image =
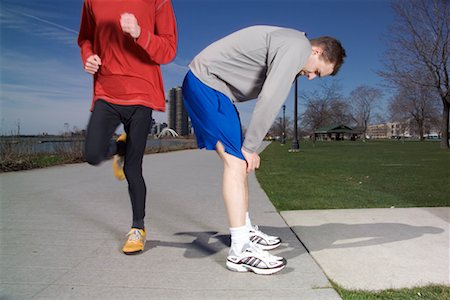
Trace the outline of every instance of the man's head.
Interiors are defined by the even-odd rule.
[[[310,81],[316,77],[323,77],[331,75],[336,75],[344,61],[346,53],[340,42],[332,37],[325,36],[310,40],[312,48],[312,52],[305,65],[300,72],[299,75],[305,75]]]

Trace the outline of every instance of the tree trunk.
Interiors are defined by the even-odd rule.
[[[423,141],[424,139],[424,120],[422,119],[417,119],[418,130],[419,136],[420,141]]]
[[[367,129],[368,125],[366,124],[369,123],[365,120],[363,124],[363,142],[366,142]]]
[[[449,114],[450,106],[449,102],[444,99],[443,100],[443,115],[441,131],[441,140],[440,145],[442,149],[449,149],[449,138],[448,134],[449,128]]]

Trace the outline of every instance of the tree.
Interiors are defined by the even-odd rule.
[[[379,89],[367,86],[359,86],[350,93],[350,100],[352,107],[352,118],[363,131],[363,139],[365,140],[367,128],[374,115],[374,110],[376,103],[381,99],[382,93]]]
[[[348,106],[343,97],[341,92],[341,88],[337,81],[332,81],[331,84],[323,83],[319,92],[316,90],[310,93],[303,95],[302,98],[306,101],[307,105],[306,109],[302,116],[302,125],[310,130],[313,137],[313,141],[315,141],[314,131],[319,128],[322,127],[340,124],[347,124],[350,120]]]
[[[426,125],[436,123],[437,99],[438,96],[429,89],[422,86],[413,85],[409,88],[401,88],[398,92],[392,99],[389,106],[390,113],[393,120],[397,120],[405,123],[412,119],[416,126],[420,140],[423,140],[426,127]]]
[[[277,118],[272,125],[268,133],[268,135],[274,137],[278,137],[276,136],[282,137],[283,129],[283,125],[285,128],[284,127],[286,138],[291,138],[293,135],[293,121],[287,116],[286,115],[284,125],[282,117]]]
[[[315,129],[328,125],[327,123],[329,119],[328,117],[329,115],[328,101],[325,99],[321,99],[317,94],[313,93],[310,97],[307,103],[307,107],[305,111],[302,116],[302,125],[307,128],[313,133]]]
[[[411,84],[433,90],[438,94],[442,102],[441,143],[442,148],[449,149],[449,117],[450,101],[449,78],[450,34],[450,5],[448,0],[402,0],[393,2],[393,8],[396,14],[396,19],[391,29],[390,38],[388,42],[388,48],[384,60],[385,70],[379,72],[389,84],[397,88],[406,87]]]

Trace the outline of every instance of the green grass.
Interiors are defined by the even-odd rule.
[[[392,141],[371,141],[367,142],[339,141],[335,142],[300,143],[300,152],[289,154],[290,144],[282,145],[275,142],[268,146],[261,155],[261,167],[256,173],[259,182],[278,210],[326,209],[345,208],[421,207],[450,206],[450,151],[441,149],[438,142]]]
[[[411,288],[411,289],[386,290],[377,292],[357,291],[346,290],[333,283],[332,284],[335,289],[344,300],[420,300],[450,300],[450,288],[446,286],[440,285],[432,285],[424,287]]]
[[[342,141],[338,142],[319,142],[315,144],[302,142],[300,152],[289,154],[290,144],[283,146],[276,142],[269,145],[261,155],[261,167],[256,173],[259,182],[275,206],[279,210],[329,209],[344,208],[422,207],[450,206],[450,151],[441,149],[438,142],[392,141],[377,141],[361,142]],[[334,288],[344,300],[414,300],[419,299],[450,300],[450,288],[442,285],[433,285],[408,289],[388,290],[377,292],[346,290],[332,282]]]

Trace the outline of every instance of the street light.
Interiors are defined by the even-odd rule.
[[[297,127],[298,119],[297,121],[298,115],[298,78],[296,78],[295,81],[295,91],[294,98],[295,96],[294,103],[294,134],[292,146],[290,150],[290,152],[295,152],[299,151],[299,145],[297,129],[298,125]]]
[[[286,106],[284,104],[283,107],[283,111],[282,128],[282,137],[281,144],[283,144],[284,145],[286,141],[286,135],[285,131],[286,127],[285,116],[285,110]]]

